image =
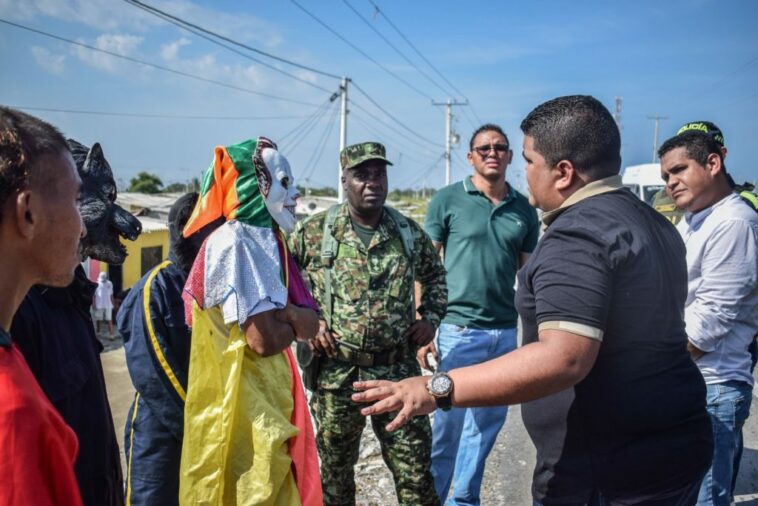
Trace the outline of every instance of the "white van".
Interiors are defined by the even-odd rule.
[[[661,177],[661,173],[660,164],[656,163],[627,166],[622,175],[622,182],[624,186],[628,188],[637,196],[646,203],[652,204],[653,198],[658,191],[664,188],[664,183]]]

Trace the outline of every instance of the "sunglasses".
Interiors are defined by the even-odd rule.
[[[505,144],[494,144],[492,145],[475,146],[473,149],[475,151],[481,156],[483,157],[489,154],[493,149],[497,153],[505,153],[509,151],[509,146]]]

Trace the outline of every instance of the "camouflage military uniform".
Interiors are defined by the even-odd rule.
[[[421,374],[415,358],[415,349],[402,334],[413,323],[410,305],[414,284],[410,278],[411,270],[396,224],[385,212],[367,249],[351,226],[347,205],[343,204],[335,220],[333,234],[339,246],[335,252],[331,276],[333,307],[332,329],[339,339],[363,351],[378,353],[397,350],[398,360],[391,365],[360,367],[341,360],[324,358],[319,375],[319,387],[310,401],[317,425],[317,442],[322,465],[321,471],[325,505],[355,504],[354,466],[357,462],[360,438],[366,420],[359,412],[361,406],[351,400],[352,382],[358,379],[386,379],[394,381]],[[403,505],[438,504],[430,471],[431,433],[428,417],[417,417],[401,429],[389,434],[383,428],[394,416],[372,416],[372,425],[382,447],[382,454],[394,477],[399,503]],[[447,293],[444,268],[429,239],[417,224],[409,220],[414,240],[415,277],[422,284],[420,314],[436,328],[445,313]],[[300,222],[292,237],[292,250],[299,264],[307,273],[315,297],[324,310],[325,267],[320,255],[326,213],[321,213]]]

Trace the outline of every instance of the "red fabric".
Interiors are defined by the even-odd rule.
[[[292,459],[293,472],[303,506],[319,506],[323,504],[323,500],[317,450],[313,428],[305,394],[301,381],[299,370],[290,347],[285,350],[292,375],[292,392],[294,404],[291,423],[300,429],[299,434],[289,440],[289,452]]]
[[[280,259],[284,258],[286,262],[286,271],[288,275],[287,285],[289,302],[301,307],[309,308],[318,311],[318,307],[317,303],[307,288],[301,275],[300,270],[288,248],[286,247],[280,234],[276,235]]]
[[[0,481],[0,506],[35,505],[77,506],[82,504],[74,471],[74,464],[78,451],[78,443],[75,435],[48,400],[33,376],[19,350],[14,345],[9,348],[0,348]]]
[[[207,241],[207,237],[201,247],[197,255],[190,271],[182,293],[182,297],[184,301],[185,315],[185,320],[190,328],[192,325],[192,302],[196,301],[198,305],[202,308],[204,303],[205,277],[205,254]]]
[[[294,404],[291,423],[300,429],[299,434],[289,440],[289,452],[292,459],[293,472],[303,506],[319,506],[323,504],[323,500],[317,449],[311,418],[297,363],[289,346],[285,351],[292,376],[292,393]],[[279,247],[280,258],[286,263],[288,298],[290,303],[303,307],[307,307],[317,311],[318,307],[316,302],[306,287],[299,269],[281,236],[277,233],[277,243]]]

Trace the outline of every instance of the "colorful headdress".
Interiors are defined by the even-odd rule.
[[[228,221],[234,219],[249,225],[271,228],[273,220],[266,207],[264,198],[271,185],[271,175],[262,158],[261,151],[266,148],[277,149],[276,144],[263,136],[226,147],[220,146],[215,147],[214,159],[204,176],[199,199],[191,216],[184,229],[184,236],[187,237],[204,226],[222,216]]]

